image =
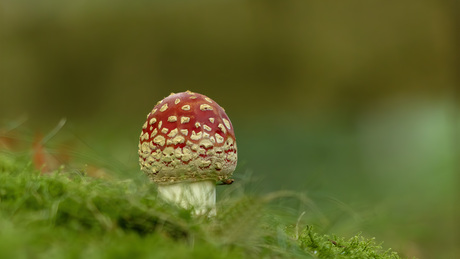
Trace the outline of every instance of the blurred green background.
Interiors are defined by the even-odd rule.
[[[138,136],[147,114],[159,100],[173,92],[189,90],[207,95],[225,108],[236,130],[240,163],[234,176],[251,193],[265,193],[280,190],[293,190],[305,193],[326,218],[319,227],[321,231],[351,236],[358,232],[375,237],[404,256],[424,258],[454,258],[458,256],[458,192],[460,108],[457,102],[459,42],[455,42],[458,33],[456,3],[440,1],[266,1],[258,0],[178,1],[63,1],[1,0],[0,127],[6,131],[18,124],[29,133],[23,135],[26,143],[32,143],[34,134],[50,132],[62,117],[68,119],[66,124],[46,145],[51,149],[65,142],[72,152],[71,160],[112,168],[123,168],[121,177],[131,177],[138,172],[137,155]],[[306,209],[287,203],[298,214]]]

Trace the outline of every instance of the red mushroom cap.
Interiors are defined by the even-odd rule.
[[[232,175],[237,163],[237,147],[233,127],[223,108],[210,98],[200,94],[188,91],[176,94],[172,94],[159,102],[148,115],[140,136],[139,149],[139,160],[141,168],[155,183],[171,183],[183,181],[195,181],[212,180],[219,181],[227,179]]]

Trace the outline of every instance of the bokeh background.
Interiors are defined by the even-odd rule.
[[[458,191],[460,117],[457,88],[459,81],[458,3],[443,1],[264,1],[260,0],[130,1],[63,1],[1,0],[0,126],[5,135],[14,130],[19,131],[25,147],[32,145],[37,134],[50,135],[45,144],[57,157],[66,150],[66,162],[88,164],[123,178],[136,177],[138,136],[146,115],[159,100],[173,92],[192,90],[209,96],[225,108],[236,130],[240,162],[234,176],[250,193],[261,194],[282,190],[292,190],[306,194],[323,217],[318,230],[350,237],[359,232],[377,239],[406,257],[433,258],[455,258],[459,256]],[[297,215],[304,210],[308,216],[312,211],[285,202]],[[67,123],[55,133],[53,129],[63,117]]]

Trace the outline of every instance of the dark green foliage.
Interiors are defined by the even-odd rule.
[[[268,204],[276,195],[257,197],[242,195],[222,200],[218,205],[218,214],[215,218],[199,217],[192,217],[189,211],[181,210],[156,200],[156,191],[153,185],[140,183],[129,180],[105,180],[88,177],[80,173],[56,172],[51,175],[41,175],[30,167],[27,158],[0,153],[0,258],[22,258],[26,257],[41,258],[141,258],[291,258],[295,257],[340,258],[399,258],[396,254],[384,250],[374,243],[374,239],[367,240],[359,235],[348,240],[337,237],[323,236],[313,232],[310,226],[299,232],[298,222],[295,228],[285,227],[293,223],[278,216],[276,211],[270,210]]]

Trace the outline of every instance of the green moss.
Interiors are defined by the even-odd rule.
[[[395,259],[399,258],[396,252],[392,252],[390,249],[384,250],[380,245],[376,244],[374,238],[370,239],[367,239],[359,235],[357,235],[349,239],[346,239],[342,237],[323,235],[313,232],[313,228],[309,226],[302,231],[299,237],[299,241],[301,248],[317,258],[364,258]]]
[[[347,240],[337,237],[317,234],[309,227],[298,233],[287,227],[293,223],[284,219],[268,208],[267,203],[270,199],[243,195],[221,201],[218,205],[218,216],[212,219],[192,217],[189,211],[176,208],[157,200],[155,185],[127,180],[104,180],[87,177],[81,172],[69,172],[65,170],[49,175],[41,175],[32,168],[26,157],[1,153],[0,161],[0,258],[114,258],[268,258],[311,258],[398,258],[396,253],[384,250],[371,239],[367,240],[363,237],[357,236]]]

